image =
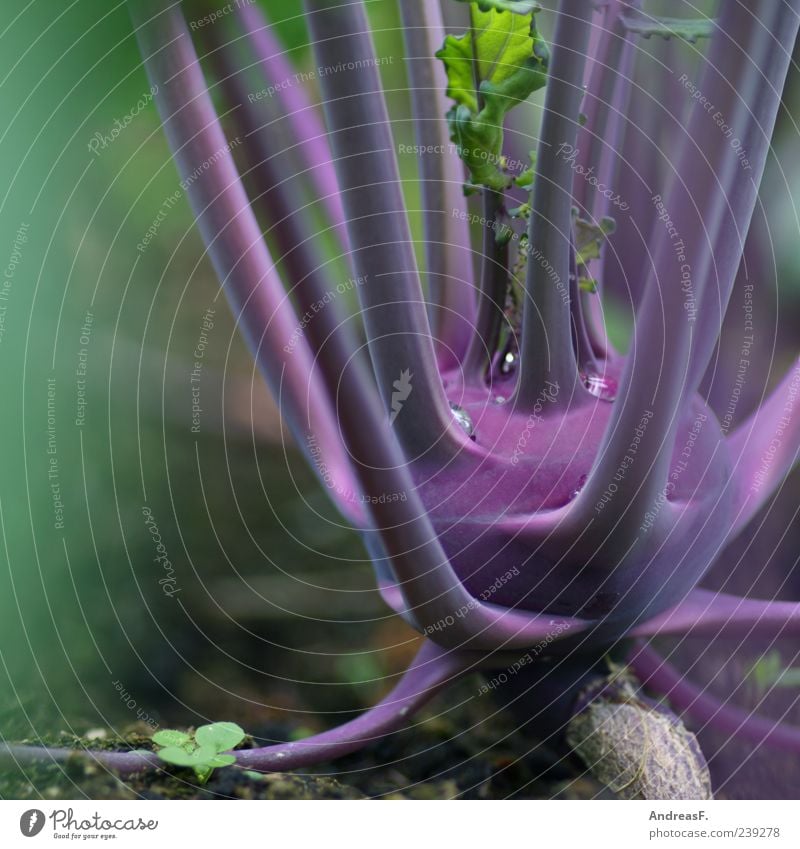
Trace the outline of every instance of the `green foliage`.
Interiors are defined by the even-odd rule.
[[[616,226],[614,219],[605,216],[597,225],[576,216],[574,221],[575,233],[576,261],[579,266],[586,266],[592,259],[599,259],[602,245],[608,236],[615,232]]]
[[[545,85],[548,56],[547,47],[536,29],[533,11],[523,14],[498,10],[502,4],[482,4],[492,8],[482,9],[479,3],[470,3],[470,31],[460,36],[447,35],[443,46],[435,55],[444,63],[448,81],[447,94],[455,103],[447,115],[451,137],[468,169],[473,184],[501,191],[515,183],[514,178],[505,171],[503,155],[503,124],[506,113]],[[533,176],[523,171],[524,185],[530,185]]]
[[[791,688],[800,687],[800,668],[785,668],[779,651],[774,650],[759,659],[754,663],[747,676],[753,683],[760,697],[774,687],[783,688]]]
[[[676,38],[682,39],[690,43],[694,43],[701,38],[710,38],[716,28],[716,21],[711,18],[684,18],[655,16],[636,10],[629,10],[623,17],[623,23],[628,31],[649,38],[655,35],[665,39]]]
[[[238,725],[228,722],[219,722],[198,727],[193,735],[185,732],[167,729],[156,732],[151,739],[161,747],[157,753],[162,760],[176,766],[192,768],[201,784],[205,784],[215,768],[229,766],[235,762],[235,756],[227,753],[244,739],[245,733]]]

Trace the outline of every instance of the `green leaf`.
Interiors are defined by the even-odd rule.
[[[506,11],[521,15],[526,15],[541,11],[541,6],[534,0],[478,0],[475,4],[480,10],[485,12],[494,9],[500,11]],[[468,3],[472,0],[457,0],[460,2]]]
[[[166,747],[162,749],[157,753],[159,757],[166,762],[177,766],[192,767],[207,765],[210,760],[217,756],[217,752],[211,746],[200,746],[193,750],[177,747]]]
[[[616,222],[611,218],[603,218],[598,226],[584,219],[576,217],[574,222],[575,230],[575,236],[576,260],[579,265],[585,265],[593,259],[599,259],[602,245],[606,239],[616,228]]]
[[[661,17],[650,15],[638,10],[629,10],[620,17],[627,31],[649,38],[654,35],[667,39],[674,37],[685,40],[690,43],[694,43],[701,38],[710,38],[718,26],[713,18],[691,18]]]
[[[231,754],[215,754],[207,763],[207,765],[216,768],[230,766],[236,762],[236,757]]]
[[[160,746],[166,747],[170,747],[174,746],[179,747],[183,746],[191,741],[191,736],[187,733],[175,730],[164,729],[153,734],[152,738],[153,742]]]
[[[244,739],[245,733],[241,727],[234,723],[228,722],[218,722],[196,728],[195,737],[198,745],[211,747],[216,752],[224,752],[232,749]]]
[[[548,56],[547,47],[536,29],[533,14],[513,14],[509,11],[499,11],[496,3],[484,11],[474,2],[470,8],[471,30],[460,36],[447,35],[443,47],[435,54],[444,63],[448,81],[447,94],[455,103],[447,115],[451,138],[468,168],[473,183],[499,191],[511,185],[514,179],[506,172],[502,154],[504,117],[508,111],[545,85]],[[529,184],[531,179],[527,173],[519,176]]]
[[[447,35],[443,46],[436,54],[444,63],[448,79],[447,95],[460,105],[466,106],[473,114],[478,112],[478,97],[475,87],[476,79],[479,86],[486,84],[494,89],[501,87],[516,75],[515,87],[521,92],[527,88],[519,83],[521,77],[527,79],[528,91],[523,100],[536,89],[528,86],[534,81],[538,89],[545,83],[544,74],[546,70],[547,53],[544,43],[532,27],[532,14],[524,16],[493,10],[486,12],[472,8],[472,29],[461,36]],[[472,73],[477,61],[477,70]]]

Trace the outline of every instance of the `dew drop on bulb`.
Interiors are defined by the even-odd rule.
[[[594,396],[602,400],[611,402],[616,399],[618,387],[617,381],[612,378],[605,377],[593,374],[585,374],[583,378],[584,385],[589,392]]]
[[[474,425],[469,413],[457,404],[451,402],[450,405],[451,410],[455,419],[469,437],[474,439]]]
[[[499,406],[505,404],[507,400],[505,396],[497,395],[492,398],[492,403]]]
[[[570,496],[570,500],[576,499],[587,482],[588,476],[586,475],[582,475],[579,480],[575,489],[571,492]]]
[[[517,361],[517,355],[509,350],[503,356],[500,362],[500,370],[502,375],[509,375],[515,370]]]

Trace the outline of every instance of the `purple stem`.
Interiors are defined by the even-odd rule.
[[[302,314],[311,315],[305,331],[312,343],[317,365],[324,366],[320,359],[332,357],[332,346],[338,346],[334,358],[343,368],[358,357],[359,344],[337,289],[337,280],[333,279],[317,248],[318,233],[313,222],[297,203],[303,196],[302,181],[293,171],[291,158],[256,102],[249,100],[245,74],[237,71],[231,60],[231,48],[216,26],[205,30],[205,36],[212,46],[210,57],[216,67],[221,87],[230,103],[235,104],[230,117],[246,141],[245,154],[251,167],[246,176],[250,178],[257,193],[252,203],[260,208],[269,226],[268,232],[283,249],[279,261],[284,265]],[[236,40],[255,47],[253,32],[247,28],[250,17],[235,12],[231,17]],[[329,390],[335,390],[344,373],[339,371],[327,384]],[[273,81],[263,75],[261,82],[270,85]],[[369,386],[365,377],[362,385]]]
[[[477,385],[485,385],[492,361],[496,351],[505,316],[506,299],[509,276],[509,245],[497,242],[497,223],[503,211],[503,199],[502,194],[484,187],[481,192],[482,208],[482,218],[486,223],[482,225],[482,253],[480,267],[480,283],[478,309],[464,367],[467,379]]]
[[[297,71],[287,58],[286,54],[258,4],[237,4],[235,11],[259,60],[267,87],[288,80],[296,82],[279,88],[275,95],[282,113],[291,125],[293,140],[314,185],[316,197],[323,205],[340,238],[346,246],[348,238],[342,201],[324,124],[303,83],[297,82]]]
[[[671,229],[658,220],[654,236],[654,262],[647,280],[644,300],[637,316],[633,343],[620,384],[619,398],[588,481],[571,508],[561,532],[574,532],[594,516],[593,508],[624,461],[631,441],[645,416],[650,420],[639,442],[636,463],[628,471],[595,527],[599,534],[613,527],[623,550],[636,535],[643,516],[666,483],[682,402],[693,385],[690,379],[692,347],[706,339],[713,348],[718,328],[696,333],[697,323],[691,309],[697,309],[697,295],[713,272],[718,245],[710,241],[728,207],[739,211],[734,220],[749,221],[756,195],[750,179],[741,179],[739,160],[733,148],[709,131],[707,111],[696,105],[687,128],[674,177],[665,201],[665,210],[675,224]],[[739,80],[744,63],[738,51],[731,48],[727,32],[743,42],[750,55],[760,56],[773,35],[752,23],[751,13],[738,3],[724,4],[720,30],[712,39],[708,67],[699,87],[713,98],[723,78]],[[762,16],[774,21],[774,4],[759,0],[757,7],[770,6]],[[728,266],[732,279],[736,266]]]
[[[302,740],[252,749],[234,751],[237,766],[265,772],[288,771],[335,759],[360,749],[405,726],[410,716],[419,709],[444,687],[474,667],[475,659],[467,653],[459,654],[445,651],[426,641],[411,665],[391,692],[374,707],[362,715],[335,728]],[[39,761],[62,762],[79,754],[123,775],[128,775],[165,766],[153,752],[117,752],[39,747],[20,745],[0,745],[0,759],[5,758],[20,764]]]
[[[666,696],[674,709],[684,713],[698,723],[702,723],[719,732],[746,740],[758,746],[766,745],[800,754],[800,728],[775,720],[762,717],[731,705],[723,704],[712,696],[696,687],[648,646],[642,646],[633,650],[628,660],[628,664],[643,684]]]
[[[430,318],[440,366],[444,370],[457,367],[465,355],[475,318],[475,300],[470,232],[466,217],[466,203],[463,193],[464,169],[450,141],[445,115],[449,107],[446,98],[447,81],[444,67],[433,55],[443,44],[445,36],[440,7],[429,0],[404,0],[399,5],[402,18],[417,145],[425,149],[443,151],[420,155],[423,213],[430,298]]]
[[[629,100],[635,50],[620,16],[623,9],[641,6],[640,0],[629,3],[624,0],[610,0],[604,7],[602,24],[596,24],[594,29],[601,28],[591,68],[583,106],[586,122],[578,135],[576,162],[587,174],[591,171],[597,178],[599,186],[593,187],[588,179],[577,179],[575,191],[575,202],[582,214],[596,223],[609,214],[610,202],[601,192],[600,186],[613,190],[619,168],[619,154],[624,127],[627,122],[626,107]]]
[[[575,394],[585,394],[583,387],[577,383],[577,370],[572,341],[569,284],[569,265],[572,222],[572,197],[573,169],[563,151],[575,146],[579,125],[578,120],[582,100],[585,62],[591,28],[592,4],[582,0],[561,0],[558,9],[550,60],[542,126],[537,155],[537,177],[535,181],[529,231],[530,254],[528,261],[522,336],[520,373],[517,394],[522,410],[533,409],[549,381],[560,386],[558,401],[548,406],[551,412],[575,400]]]
[[[392,411],[392,396],[402,372],[410,372],[412,391],[404,402],[402,413],[397,415],[394,428],[409,458],[433,451],[437,456],[452,457],[467,438],[454,419],[439,375],[402,192],[389,119],[376,60],[376,54],[362,1],[336,5],[329,0],[305,0],[308,24],[318,66],[343,69],[321,75],[320,83],[325,101],[325,113],[345,208],[355,269],[366,280],[358,288],[376,380],[387,411]]]
[[[718,50],[711,53],[710,80],[704,82],[704,90],[712,101],[719,104],[725,121],[742,143],[739,150],[725,137],[714,138],[716,129],[709,114],[704,115],[705,129],[696,139],[698,155],[707,157],[719,179],[718,186],[707,187],[718,198],[719,214],[712,219],[715,225],[707,234],[713,249],[713,264],[707,276],[700,304],[700,311],[704,324],[718,332],[704,332],[694,342],[690,391],[694,390],[702,378],[713,352],[741,261],[781,101],[782,94],[800,24],[800,0],[755,0],[749,4],[725,3],[719,20],[724,36],[717,39]],[[715,162],[714,148],[723,150],[722,163]],[[703,185],[691,187],[693,195],[703,191]]]
[[[349,461],[342,449],[337,424],[325,400],[325,390],[313,372],[313,358],[306,339],[301,337],[290,353],[285,350],[297,336],[298,322],[258,227],[212,103],[180,7],[165,0],[144,0],[129,5],[150,83],[159,87],[155,98],[164,129],[212,262],[230,303],[235,318],[302,450],[309,451],[305,436],[311,430],[325,451],[326,461],[344,487],[351,490],[354,486]]]
[[[736,488],[737,510],[732,535],[739,534],[774,494],[800,458],[800,359],[798,359],[766,401],[728,437],[729,452],[734,469],[733,484]]]
[[[800,603],[792,602],[754,600],[704,590],[696,589],[682,602],[675,607],[635,627],[629,634],[635,637],[651,637],[671,635],[711,638],[720,636],[731,637],[746,637],[755,636],[772,639],[784,636],[800,635]]]

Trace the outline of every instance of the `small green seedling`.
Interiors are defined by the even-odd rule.
[[[235,762],[235,755],[228,753],[245,738],[245,733],[237,724],[229,722],[219,722],[198,727],[193,735],[189,733],[167,729],[156,732],[152,738],[154,743],[161,747],[157,752],[161,760],[176,766],[192,768],[201,784],[206,784],[214,769],[231,765]]]

